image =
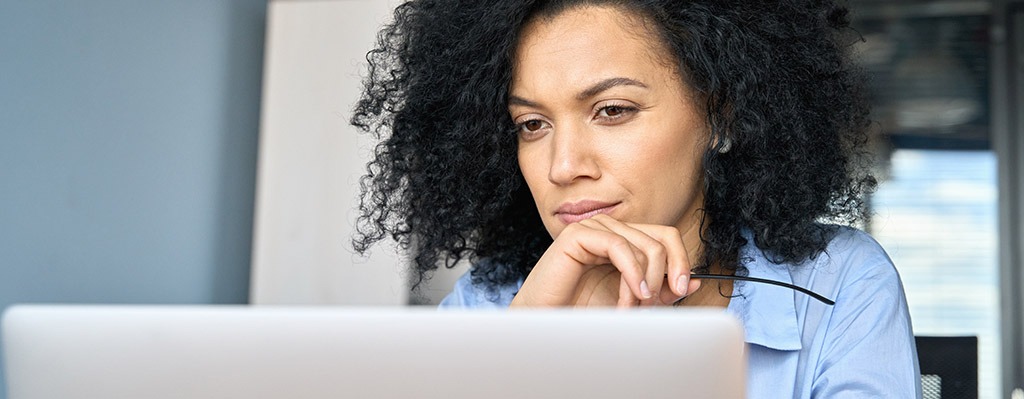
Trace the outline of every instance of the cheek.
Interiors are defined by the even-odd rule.
[[[536,198],[536,190],[538,186],[538,178],[547,174],[543,169],[542,160],[538,158],[536,149],[530,148],[525,148],[520,145],[517,153],[517,157],[519,168],[531,191]]]
[[[652,159],[658,158],[662,160],[661,164],[664,171],[672,170],[675,173],[669,174],[677,179],[688,180],[692,180],[693,177],[701,174],[702,155],[703,149],[696,140],[688,140],[684,141],[678,141],[671,143],[666,143],[664,147],[651,149]]]
[[[680,179],[685,176],[690,176],[699,165],[699,149],[695,148],[696,140],[690,138],[691,134],[675,132],[665,132],[660,133],[629,135],[606,143],[601,150],[607,163],[614,166],[617,178],[631,181],[640,185],[663,184],[667,181]],[[649,132],[656,131],[652,128]]]
[[[653,128],[647,132],[660,132],[656,134],[645,134],[643,139],[631,140],[607,147],[608,154],[614,154],[618,180],[628,187],[633,194],[643,197],[649,206],[659,207],[671,202],[686,201],[702,189],[700,184],[703,147],[702,148],[700,130],[683,131],[664,129],[659,131]]]
[[[652,130],[663,132],[656,137],[652,137],[647,144],[646,150],[650,160],[654,163],[663,165],[663,170],[671,170],[678,177],[699,175],[703,152],[706,146],[707,132],[692,116],[682,118],[670,118]]]
[[[517,156],[520,170],[526,182],[545,228],[553,239],[559,235],[564,227],[559,223],[546,216],[542,209],[544,206],[544,199],[548,192],[548,165],[541,153],[540,148],[531,148],[525,149],[521,146],[518,151]]]
[[[532,147],[525,149],[521,146],[518,152],[518,161],[520,171],[530,191],[534,201],[539,210],[544,204],[545,193],[547,187],[548,165],[541,156],[539,149]]]

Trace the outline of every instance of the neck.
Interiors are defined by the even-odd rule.
[[[686,249],[688,259],[692,269],[696,267],[702,258],[704,247],[701,239],[702,231],[702,223],[703,211],[699,205],[687,212],[691,217],[684,218],[675,226],[680,232],[684,248]],[[696,204],[703,204],[703,201],[695,201]]]
[[[703,211],[703,195],[693,202],[695,206],[687,212],[691,217],[684,218],[677,227],[681,233],[683,244],[690,262],[691,269],[696,268],[703,257],[704,246],[701,239],[702,227],[702,220],[707,223]],[[712,280],[701,280],[700,288],[675,304],[679,306],[728,307],[733,290],[733,280]],[[709,268],[710,273],[731,275],[735,272],[729,270],[725,270],[716,263]]]

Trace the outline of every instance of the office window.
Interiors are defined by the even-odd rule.
[[[887,250],[900,272],[906,291],[916,335],[958,336],[962,335],[977,336],[979,341],[979,387],[982,398],[997,398],[999,389],[999,311],[997,247],[998,243],[996,159],[991,151],[896,150],[892,156],[892,175],[881,185],[874,198],[875,214],[871,226],[872,233]]]
[[[979,397],[996,399],[1000,393],[998,215],[997,159],[991,147],[989,88],[991,70],[989,53],[990,9],[988,2],[912,2],[899,4],[863,1],[855,5],[855,25],[866,41],[856,45],[859,63],[870,73],[874,120],[878,123],[873,139],[878,157],[879,190],[871,197],[873,216],[867,228],[891,254],[904,282],[916,335],[933,336],[977,336],[979,345]]]

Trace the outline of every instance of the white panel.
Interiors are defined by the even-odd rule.
[[[372,46],[377,30],[390,14],[390,1],[376,0],[332,1],[271,1],[269,5],[262,105],[260,151],[254,238],[251,302],[255,304],[327,304],[394,305],[405,304],[408,296],[405,280],[400,271],[402,261],[391,245],[379,245],[367,259],[354,254],[350,244],[358,201],[358,179],[363,174],[373,142],[348,124],[353,106],[359,96],[361,76],[365,74],[365,54]]]

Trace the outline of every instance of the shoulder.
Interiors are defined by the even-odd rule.
[[[801,366],[793,369],[797,376],[797,385],[804,397],[914,397],[919,390],[915,348],[907,304],[896,268],[880,244],[865,232],[848,227],[826,226],[832,235],[824,250],[816,256],[798,264],[773,264],[758,251],[749,252],[751,273],[793,283],[834,300],[834,306],[818,302],[804,295],[781,291],[772,287],[746,287],[758,297],[734,299],[737,309],[744,310],[740,319],[758,322],[745,324],[749,335],[767,343],[760,346],[778,350],[769,355],[751,359],[761,368],[752,370],[752,376],[759,375],[763,378],[778,378],[777,362],[787,349],[797,348]]]
[[[892,263],[882,246],[872,237],[867,233],[861,230],[855,228],[844,226],[833,226],[835,232],[833,236],[825,250],[825,254],[836,256],[854,256]]]
[[[864,231],[851,227],[835,225],[821,225],[829,232],[830,238],[821,252],[799,263],[774,263],[769,255],[754,244],[753,234],[749,229],[743,232],[748,244],[742,249],[741,258],[745,259],[744,265],[752,276],[761,274],[779,278],[779,273],[786,274],[783,270],[787,270],[792,282],[823,294],[834,293],[842,286],[864,279],[876,280],[880,279],[898,283],[899,277],[895,266],[883,247],[872,237]]]
[[[457,281],[452,291],[440,303],[441,308],[499,308],[508,307],[523,281],[497,286],[485,284],[473,277],[473,269],[483,265],[474,265],[472,269],[464,273]]]
[[[808,335],[821,344],[812,346],[818,351],[817,371],[814,381],[816,396],[831,397],[847,392],[858,392],[864,396],[889,395],[896,397],[912,397],[919,394],[919,382],[912,326],[905,295],[897,269],[880,244],[865,232],[850,228],[840,228],[824,252],[805,273],[811,275],[811,285],[830,293],[836,304],[827,309],[807,310],[806,319],[823,329]]]
[[[831,299],[836,303],[819,316],[829,320],[829,315],[835,316],[842,315],[873,318],[896,317],[909,320],[906,299],[901,278],[895,265],[881,245],[868,234],[857,229],[846,227],[839,227],[824,251],[816,257],[798,265],[788,265],[789,275],[795,285],[801,286]],[[844,317],[831,320],[849,320]]]
[[[867,233],[858,229],[842,226],[833,226],[835,230],[832,238],[823,252],[806,264],[795,267],[793,271],[795,280],[800,274],[813,280],[814,285],[832,285],[837,295],[841,288],[859,282],[870,281],[896,287],[900,284],[897,269],[883,247]]]
[[[906,306],[906,300],[900,276],[895,265],[882,246],[867,233],[854,228],[834,226],[833,236],[822,253],[800,265],[789,265],[788,269],[793,283],[825,296],[835,301],[837,305],[831,310],[838,312],[849,311],[853,312],[873,310],[884,313],[898,312],[903,314]]]

